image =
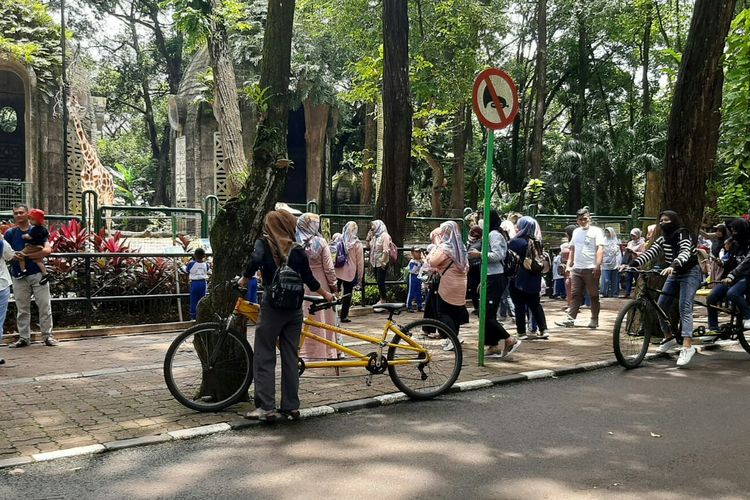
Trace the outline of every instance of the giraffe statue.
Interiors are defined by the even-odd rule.
[[[99,205],[112,205],[114,202],[114,186],[112,174],[102,165],[96,151],[89,141],[84,130],[78,111],[79,105],[76,98],[74,96],[70,98],[70,116],[73,121],[77,138],[83,159],[83,165],[80,176],[81,193],[87,190],[92,190],[97,193]],[[88,205],[87,209],[88,219],[93,222],[93,207]],[[107,216],[106,221],[107,228],[110,229],[111,223],[111,219]]]

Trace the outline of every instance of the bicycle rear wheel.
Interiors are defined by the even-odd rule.
[[[741,316],[740,318],[737,333],[738,338],[739,342],[746,352],[750,354],[750,331],[744,329],[742,324],[743,322]]]
[[[621,310],[616,319],[613,334],[613,347],[616,358],[623,367],[630,369],[639,366],[648,351],[651,335],[648,323],[645,304],[638,301],[630,301]]]
[[[447,391],[453,384],[459,376],[462,364],[462,348],[457,336],[450,327],[440,321],[429,319],[422,319],[406,325],[401,331],[412,339],[425,349],[426,353],[409,350],[392,345],[387,351],[388,369],[389,375],[397,388],[413,399],[424,400],[433,398]],[[423,327],[428,327],[441,334],[445,339],[430,339],[423,334]],[[392,362],[422,360],[426,362],[395,365]],[[402,344],[407,345],[405,341],[396,335],[391,342],[395,344]],[[444,350],[445,341],[452,342],[454,349],[448,351]]]
[[[172,342],[165,357],[164,366],[164,375],[166,384],[174,398],[188,408],[203,412],[219,411],[239,401],[247,392],[252,379],[253,352],[246,339],[235,331],[227,330],[223,333],[220,323],[204,323],[192,327],[181,334]]]

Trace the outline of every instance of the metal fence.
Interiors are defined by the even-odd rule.
[[[12,211],[13,207],[18,203],[24,203],[29,205],[33,205],[32,188],[31,182],[24,182],[17,180],[12,180],[0,179],[0,211]]]

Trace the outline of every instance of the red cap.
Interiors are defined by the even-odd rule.
[[[44,219],[45,213],[43,210],[39,209],[31,209],[29,212],[29,217],[34,220],[41,224],[44,224]]]

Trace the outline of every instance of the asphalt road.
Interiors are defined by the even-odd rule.
[[[677,371],[673,362],[659,361],[629,372],[616,368],[562,378],[449,395],[438,401],[412,403],[314,419],[99,455],[24,466],[18,476],[0,471],[0,499],[73,498],[77,499],[214,498],[465,498],[641,498],[750,498],[750,398],[750,356],[743,352],[716,351],[697,355],[689,369]]]

